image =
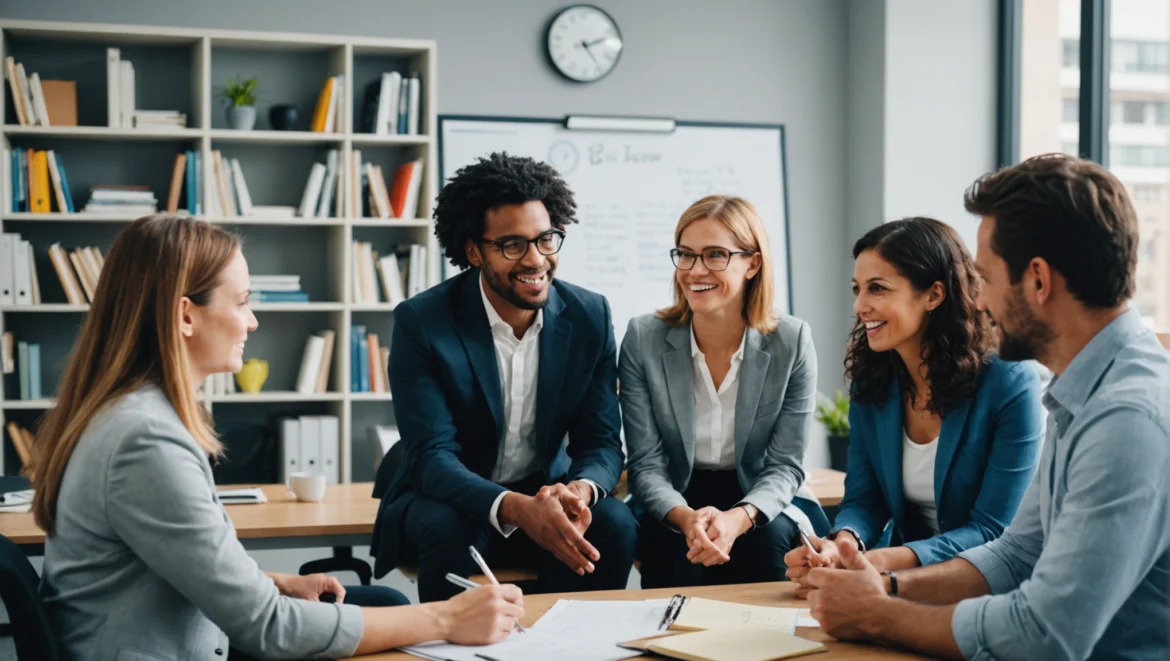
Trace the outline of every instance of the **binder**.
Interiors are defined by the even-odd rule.
[[[28,258],[31,253],[31,242],[22,240],[18,242],[14,242],[15,248],[12,261],[14,273],[15,305],[32,305],[31,274],[31,265]]]
[[[322,474],[321,458],[322,452],[320,416],[302,416],[299,418],[301,441],[301,457],[302,471],[318,474]]]
[[[319,416],[320,434],[321,462],[322,470],[326,478],[327,484],[338,484],[340,477],[339,450],[340,441],[339,420],[336,416]]]
[[[301,471],[300,420],[293,418],[283,418],[280,422],[281,462],[281,479],[283,483],[288,484],[292,474]]]
[[[2,233],[0,237],[0,305],[15,305],[15,251],[14,244],[19,245],[19,234]]]
[[[29,162],[30,212],[37,213],[50,213],[50,194],[47,153],[42,150],[30,152]]]

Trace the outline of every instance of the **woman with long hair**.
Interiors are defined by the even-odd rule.
[[[817,366],[810,328],[803,320],[774,312],[773,264],[766,228],[754,206],[741,198],[709,195],[685,210],[677,223],[671,257],[675,267],[673,306],[631,320],[623,342],[619,363],[621,404],[629,454],[629,484],[640,519],[639,552],[643,587],[658,587],[774,581],[784,579],[784,557],[802,525],[812,531],[806,508],[823,521],[823,512],[803,487],[805,476],[802,466],[814,406]]]
[[[851,384],[850,441],[844,497],[828,537],[812,539],[816,554],[801,546],[788,554],[789,576],[802,581],[811,566],[840,566],[835,541],[850,538],[880,572],[938,563],[998,537],[1013,518],[1033,474],[1042,441],[1043,425],[1038,376],[1031,365],[998,360],[989,321],[975,306],[981,282],[970,256],[954,228],[929,218],[909,218],[880,225],[855,242],[853,288],[856,323],[849,340],[845,373]]]
[[[332,577],[265,574],[243,548],[215,491],[210,461],[224,452],[195,388],[210,374],[240,370],[245,340],[258,324],[249,307],[249,273],[238,238],[218,226],[184,217],[153,215],[137,220],[119,233],[110,249],[90,309],[58,388],[57,404],[47,415],[36,434],[34,516],[47,535],[41,589],[49,618],[67,658],[100,660],[206,658],[225,657],[229,642],[242,652],[266,658],[339,658],[440,638],[482,644],[505,637],[522,611],[520,591],[511,585],[473,590],[445,602],[420,606],[362,607],[347,602],[344,589]],[[380,603],[406,603],[400,594],[391,592]]]

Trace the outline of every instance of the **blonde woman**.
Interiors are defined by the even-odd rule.
[[[802,464],[814,407],[817,367],[810,329],[804,321],[773,312],[773,264],[765,227],[753,205],[740,198],[709,195],[685,210],[677,225],[671,258],[676,267],[673,306],[632,320],[623,341],[619,364],[620,394],[629,459],[628,475],[636,509],[640,514],[639,549],[643,588],[784,580],[786,567],[783,558],[797,537],[798,524],[812,530],[802,507],[824,517],[814,499],[796,504],[804,479]]]
[[[58,391],[58,403],[38,430],[34,512],[37,523],[47,532],[41,592],[65,659],[110,660],[225,658],[229,645],[263,658],[340,658],[438,638],[482,644],[504,638],[522,612],[520,591],[513,586],[472,590],[444,603],[364,609],[346,602],[344,589],[331,577],[265,574],[243,549],[215,492],[209,460],[223,449],[196,398],[195,386],[211,373],[239,371],[247,334],[258,326],[249,306],[249,276],[238,238],[216,226],[187,218],[157,215],[139,219],[120,233],[112,245],[88,315]],[[338,603],[320,600],[330,592]]]

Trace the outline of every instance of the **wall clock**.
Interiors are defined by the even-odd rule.
[[[552,20],[547,31],[546,45],[550,62],[557,71],[570,80],[583,83],[597,81],[609,73],[616,65],[624,46],[620,30],[612,17],[602,9],[592,5],[579,4],[567,7],[559,12]]]

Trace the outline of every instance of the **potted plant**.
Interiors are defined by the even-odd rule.
[[[255,106],[257,98],[256,93],[258,82],[257,78],[253,77],[245,80],[238,74],[235,79],[229,76],[227,81],[227,85],[221,93],[222,98],[227,101],[226,116],[229,127],[234,130],[250,130],[255,126],[256,112]]]
[[[830,459],[830,466],[835,470],[846,471],[850,430],[848,417],[849,411],[849,399],[841,390],[837,388],[834,397],[830,398],[822,394],[816,406],[815,418],[827,429]]]

